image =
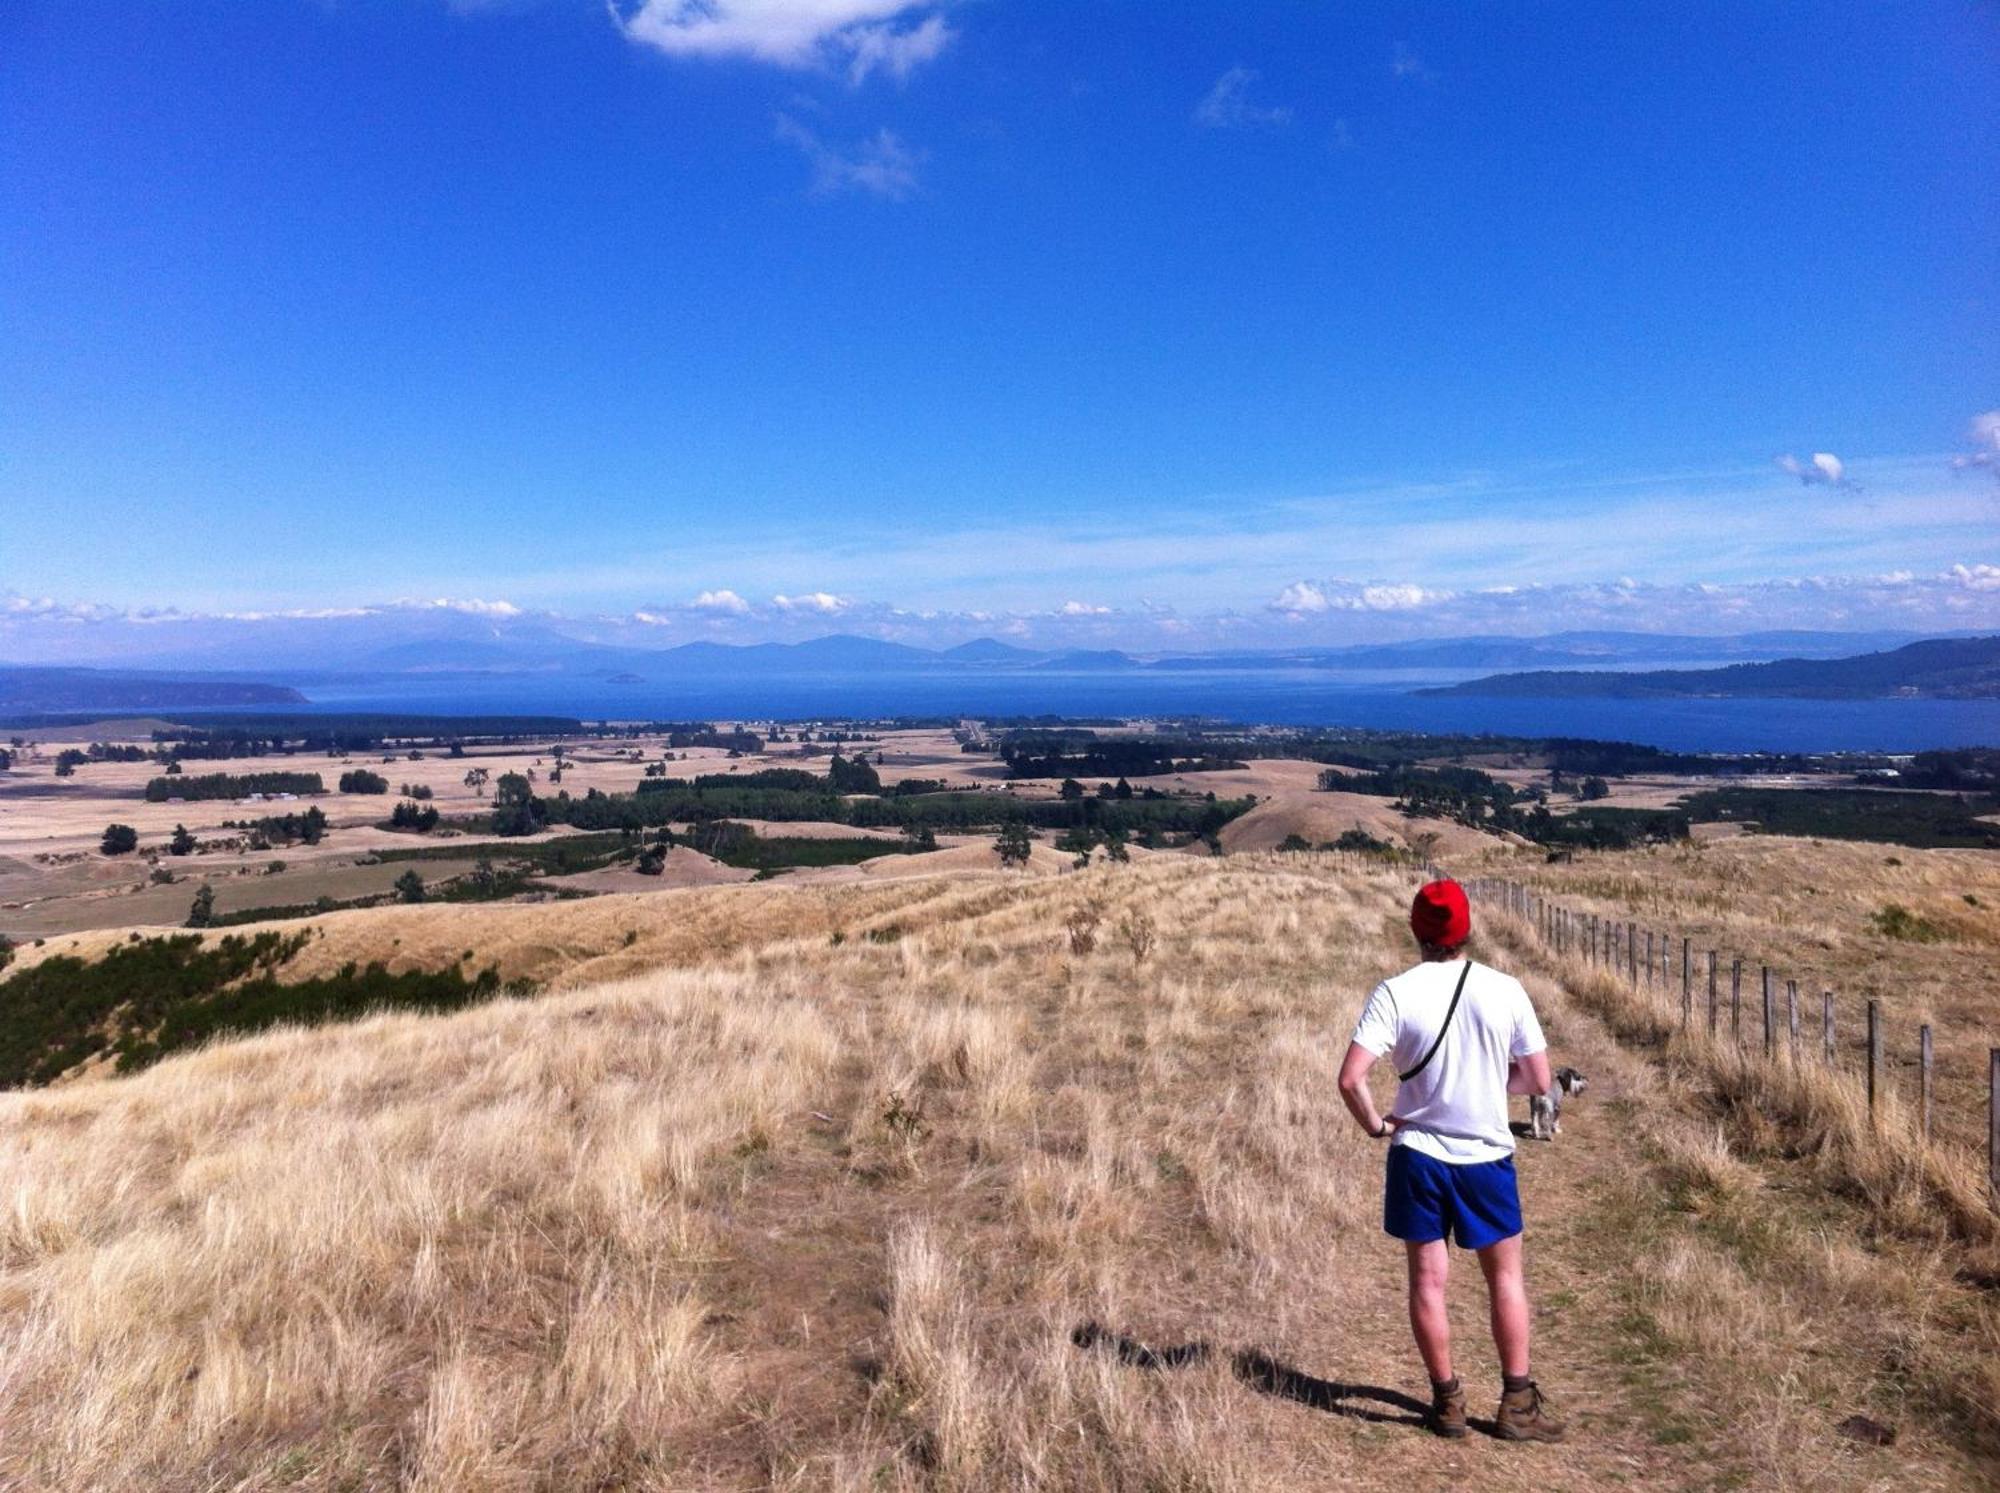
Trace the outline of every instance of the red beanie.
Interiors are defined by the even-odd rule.
[[[1420,943],[1454,949],[1469,937],[1471,929],[1470,909],[1464,891],[1457,882],[1446,879],[1429,883],[1418,891],[1413,901],[1410,918],[1411,928]]]

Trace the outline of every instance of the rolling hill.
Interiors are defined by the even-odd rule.
[[[1401,1257],[1378,1234],[1380,1149],[1357,1134],[1330,1093],[1345,1026],[1369,981],[1406,963],[1407,873],[1353,857],[1170,857],[1037,880],[1004,873],[838,888],[739,887],[517,908],[422,907],[324,918],[302,961],[507,949],[545,988],[436,1016],[409,1012],[219,1044],[123,1077],[0,1096],[0,1484],[49,1490],[654,1488],[1388,1490],[1422,1486],[1979,1487],[1991,1448],[1973,1407],[1995,1390],[1992,1304],[1952,1271],[1977,1263],[1924,1209],[1919,1180],[1835,1106],[1815,1113],[1808,1160],[1778,1096],[1753,1089],[1734,1053],[1616,1037],[1632,1020],[1602,972],[1535,947],[1524,925],[1483,913],[1484,954],[1523,974],[1562,1056],[1592,1076],[1557,1145],[1522,1149],[1542,1380],[1576,1427],[1567,1447],[1439,1442],[1415,1429],[1423,1381],[1406,1339]],[[1485,1402],[1493,1374],[1472,1273],[1455,1299],[1467,1372]],[[1853,1441],[1840,1427],[1859,1408],[1893,1425],[1893,1445]]]
[[[2000,637],[1925,640],[1887,651],[1835,659],[1786,659],[1697,670],[1605,671],[1536,671],[1499,674],[1468,682],[1418,691],[1430,695],[1633,698],[1720,697],[1854,699],[1909,697],[1948,699],[2000,699]]]

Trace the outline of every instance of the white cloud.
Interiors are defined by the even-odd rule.
[[[689,605],[691,609],[725,615],[739,616],[747,614],[751,609],[749,603],[732,590],[726,589],[704,590]]]
[[[1346,582],[1316,582],[1301,580],[1287,585],[1268,605],[1268,609],[1295,618],[1336,611],[1359,612],[1392,612],[1413,610],[1455,600],[1457,592],[1425,588],[1411,583],[1357,585]]]
[[[830,615],[846,610],[852,603],[847,599],[822,590],[798,596],[777,595],[773,597],[773,605],[783,612],[811,612]]]
[[[2000,566],[1982,563],[1969,566],[1962,563],[1952,566],[1942,579],[1953,581],[1965,589],[1980,591],[2000,591]]]
[[[899,30],[885,24],[856,28],[852,34],[853,52],[848,68],[850,80],[858,86],[872,72],[879,69],[901,81],[919,64],[932,60],[942,52],[953,35],[940,15],[931,15],[912,27]]]
[[[1847,486],[1844,464],[1836,455],[1828,452],[1815,452],[1805,461],[1790,453],[1780,456],[1776,462],[1780,469],[1797,478],[1804,485]]]
[[[1952,464],[1955,471],[1986,469],[2000,479],[2000,408],[1976,415],[1967,423],[1966,440],[1974,449],[1954,458]]]
[[[1060,615],[1068,617],[1102,616],[1111,614],[1113,610],[1110,606],[1093,604],[1072,600],[1064,602],[1059,611]]]
[[[1351,609],[1373,611],[1395,611],[1412,609],[1447,602],[1454,598],[1455,593],[1448,591],[1430,590],[1411,584],[1373,585],[1363,588],[1359,595],[1347,603]]]
[[[1239,65],[1227,69],[1198,104],[1193,115],[1195,123],[1212,128],[1234,128],[1283,125],[1292,119],[1292,111],[1286,107],[1253,104],[1248,97],[1250,87],[1260,75],[1254,70]]]
[[[504,600],[487,601],[474,598],[462,599],[436,598],[432,599],[403,599],[389,604],[394,607],[412,609],[446,610],[470,615],[509,618],[523,615],[523,608]],[[359,615],[359,610],[346,614]]]
[[[847,152],[835,147],[790,116],[780,114],[774,127],[778,138],[799,148],[813,169],[812,191],[828,196],[852,189],[894,201],[908,197],[916,188],[920,156],[885,126]]]
[[[1287,585],[1270,604],[1271,610],[1296,617],[1329,611],[1331,604],[1324,592],[1309,582],[1301,580]]]
[[[1435,83],[1439,75],[1425,64],[1405,43],[1398,42],[1395,46],[1390,67],[1391,75],[1399,80],[1423,83]]]
[[[612,10],[627,38],[676,57],[743,58],[795,69],[843,63],[856,84],[878,69],[898,78],[941,53],[951,37],[936,0],[641,0],[634,10]]]

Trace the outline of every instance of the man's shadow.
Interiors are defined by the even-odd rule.
[[[1370,1422],[1424,1429],[1430,1407],[1426,1402],[1398,1391],[1371,1385],[1343,1383],[1309,1375],[1257,1349],[1245,1349],[1230,1355],[1230,1367],[1238,1379],[1256,1390],[1328,1413]],[[1080,1348],[1113,1351],[1121,1362],[1148,1371],[1187,1366],[1207,1361],[1214,1354],[1210,1345],[1200,1341],[1156,1349],[1090,1321],[1074,1330],[1071,1341]],[[1470,1426],[1491,1435],[1495,1429],[1491,1421],[1473,1419]],[[1390,1413],[1365,1402],[1392,1407],[1404,1413]]]

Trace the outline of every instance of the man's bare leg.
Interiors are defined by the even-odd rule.
[[[1504,1374],[1518,1378],[1529,1376],[1531,1321],[1525,1287],[1520,1234],[1482,1248],[1477,1254],[1489,1291],[1492,1332]]]
[[[1406,1242],[1409,1285],[1409,1317],[1418,1349],[1433,1382],[1443,1384],[1453,1379],[1449,1322],[1446,1303],[1446,1285],[1449,1273],[1448,1245],[1444,1239],[1425,1243]]]

